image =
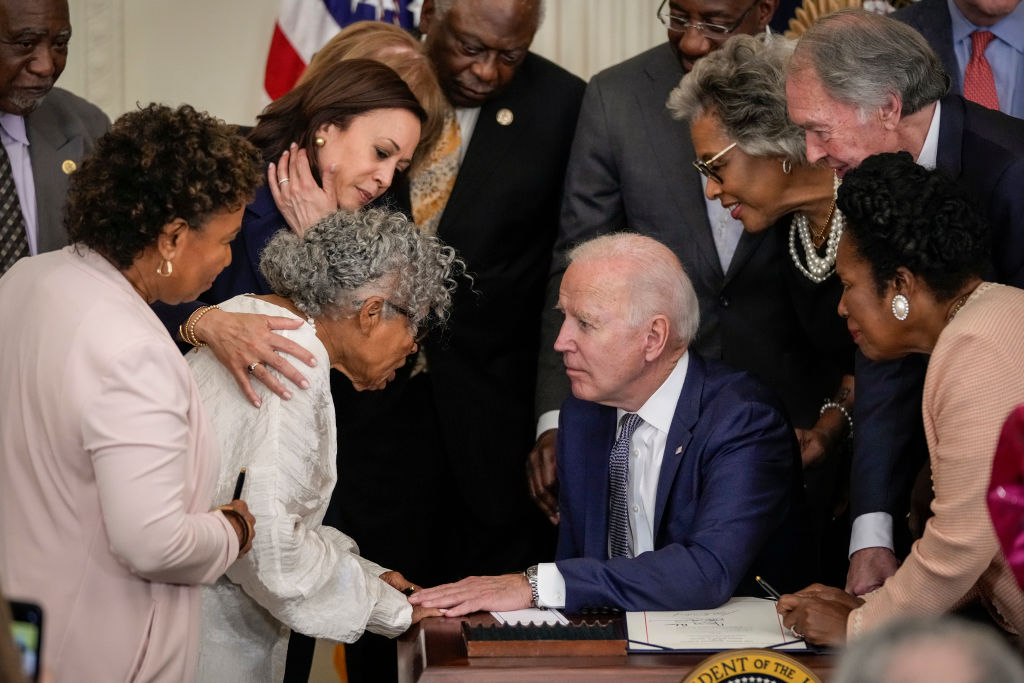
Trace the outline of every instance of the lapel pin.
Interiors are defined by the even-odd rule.
[[[69,159],[62,162],[61,167],[64,174],[69,175],[73,174],[77,169],[77,165],[75,161]]]
[[[511,110],[507,108],[501,108],[496,114],[496,120],[500,125],[505,126],[511,125],[514,119],[514,116]]]
[[[683,450],[682,446],[678,446],[676,450],[675,449],[675,454],[681,454],[682,450]]]

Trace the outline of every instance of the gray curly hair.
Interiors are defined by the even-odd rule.
[[[693,120],[710,113],[719,121],[727,136],[734,140],[746,154],[757,157],[781,157],[795,164],[807,164],[804,132],[788,118],[785,87],[786,68],[796,42],[777,35],[758,34],[758,36],[738,35],[731,38],[719,48],[697,61],[693,68],[670,94],[667,105],[674,118]]]
[[[412,222],[401,213],[375,208],[355,212],[339,210],[323,218],[300,237],[289,230],[281,230],[270,241],[261,256],[260,269],[275,293],[292,301],[299,310],[311,317],[325,315],[333,319],[350,317],[370,295],[383,296],[403,306],[413,317],[412,322],[418,326],[428,318],[443,323],[448,317],[457,276],[465,271],[465,265],[452,248],[444,245],[438,238],[421,233]]]

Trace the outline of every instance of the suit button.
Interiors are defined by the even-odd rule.
[[[730,304],[730,300],[727,296],[723,295],[720,298],[720,305],[724,308],[728,308]]]

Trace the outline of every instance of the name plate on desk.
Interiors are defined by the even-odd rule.
[[[806,644],[783,626],[773,601],[752,597],[736,597],[717,608],[708,610],[627,612],[626,621],[630,652],[701,651],[718,651],[745,648],[769,648],[790,651],[808,651]]]
[[[464,621],[461,626],[469,657],[526,657],[549,656],[613,656],[626,654],[626,640],[620,622],[602,622],[575,624],[538,625],[534,624],[473,626]]]

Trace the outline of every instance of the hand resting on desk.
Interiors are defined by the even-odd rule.
[[[477,611],[508,611],[528,608],[532,606],[532,596],[529,582],[523,574],[508,574],[496,576],[481,576],[469,577],[455,583],[447,584],[417,591],[409,597],[409,601],[414,607],[437,608],[442,615],[450,617],[462,616]]]

